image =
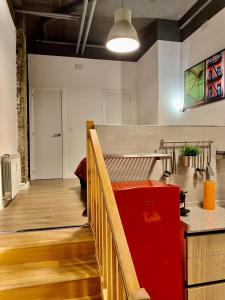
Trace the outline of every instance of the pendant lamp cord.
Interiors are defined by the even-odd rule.
[[[122,0],[122,9],[124,6],[124,0]]]

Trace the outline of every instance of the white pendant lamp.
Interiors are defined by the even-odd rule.
[[[131,10],[127,8],[121,8],[117,9],[114,14],[114,24],[111,29],[108,35],[106,46],[108,50],[118,53],[128,53],[132,52],[136,50],[140,47],[138,36],[136,31],[134,27],[131,22]]]

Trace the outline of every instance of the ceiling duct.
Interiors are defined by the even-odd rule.
[[[84,0],[83,9],[81,18],[81,22],[80,25],[78,38],[76,48],[76,54],[78,54],[80,46],[82,36],[83,32],[84,25],[87,11],[88,4],[88,0]]]
[[[90,30],[94,14],[96,6],[97,0],[93,0],[92,3],[92,4],[88,20],[87,28],[86,29],[84,38],[82,47],[81,52],[82,55],[84,53],[87,42],[88,37]]]
[[[14,9],[15,13],[17,13],[31,15],[37,16],[50,18],[57,19],[69,20],[78,21],[80,20],[80,16],[73,15],[67,14],[52,13],[46,12],[32,11],[26,10]]]

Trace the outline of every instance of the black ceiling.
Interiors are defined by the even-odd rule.
[[[83,54],[80,52],[76,54],[76,45],[80,27],[83,4],[83,0],[11,0],[14,11],[23,10],[32,14],[40,12],[75,16],[77,20],[67,20],[50,17],[45,17],[37,15],[23,14],[20,12],[16,12],[16,19],[21,18],[21,14],[25,17],[28,52],[33,53],[69,56],[77,56],[94,58],[128,60],[135,61],[158,39],[172,40],[177,41],[182,40],[182,34],[187,35],[193,32],[193,25],[190,29],[190,24],[194,22],[195,28],[200,22],[199,16],[207,17],[207,13],[203,14],[206,10],[212,11],[214,7],[214,13],[225,6],[224,0],[140,0],[124,0],[124,5],[130,8],[133,14],[133,23],[139,35],[141,42],[141,47],[138,52],[130,55],[116,55],[106,50],[104,46],[106,41],[107,35],[113,23],[113,14],[115,9],[121,6],[121,0],[98,0],[95,9],[85,50]],[[84,29],[86,29],[92,5],[94,0],[89,0]],[[196,18],[195,13],[198,13]],[[84,43],[82,38],[81,43]]]

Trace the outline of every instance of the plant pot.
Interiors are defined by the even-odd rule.
[[[187,167],[192,168],[190,167],[195,168],[196,168],[197,156],[182,156],[183,160],[184,167]]]

